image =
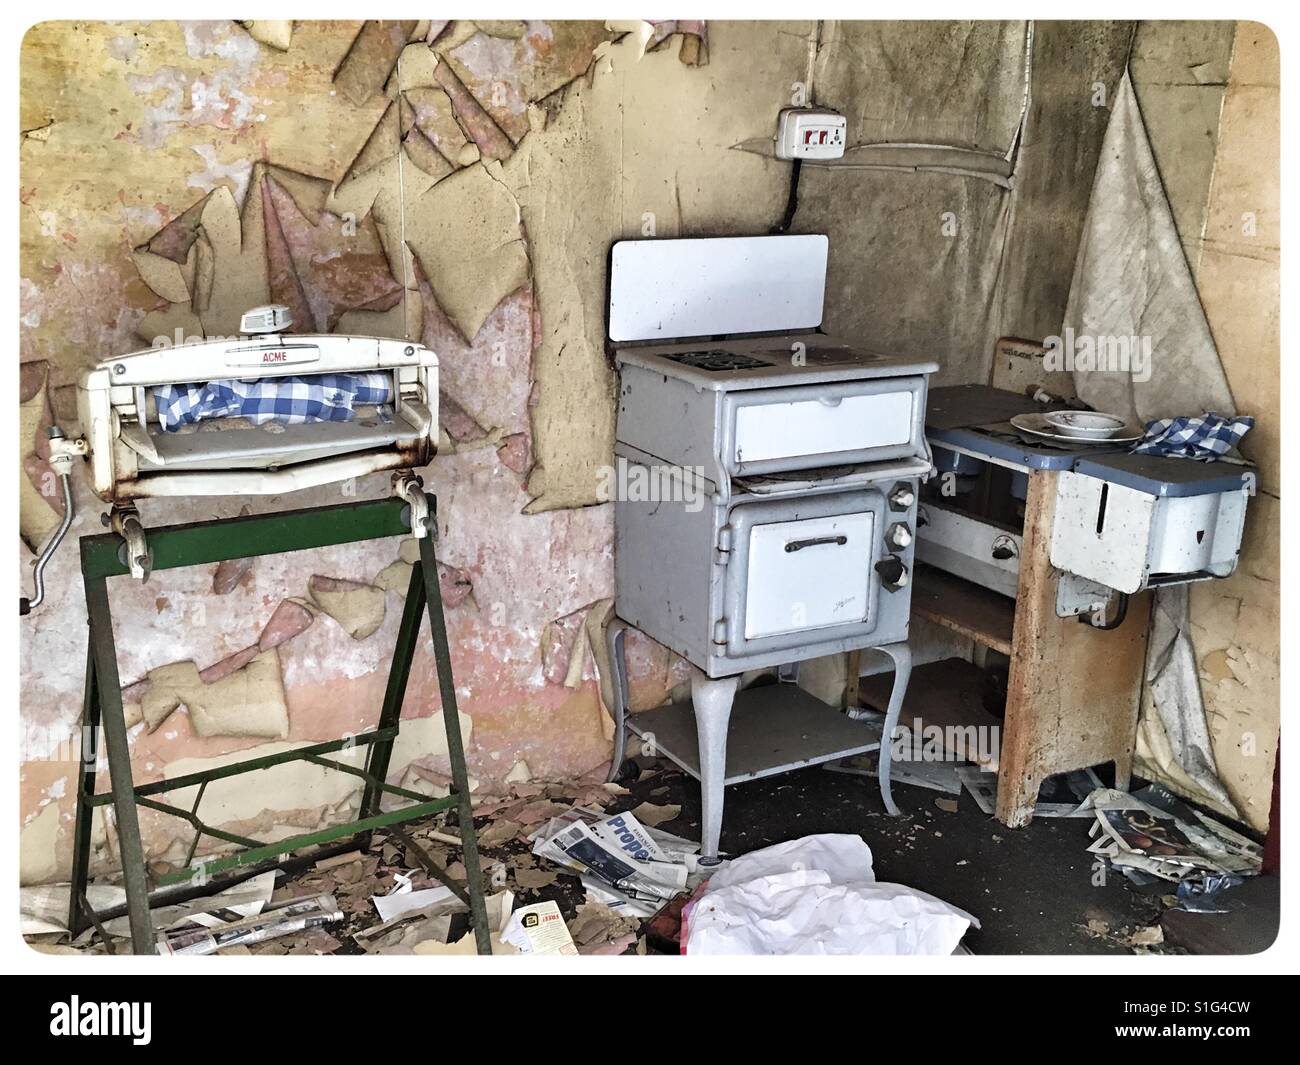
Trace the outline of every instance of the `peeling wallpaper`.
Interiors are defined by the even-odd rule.
[[[473,778],[488,791],[508,774],[556,778],[601,771],[610,750],[583,618],[612,595],[612,508],[596,504],[594,483],[540,504],[527,484],[540,474],[533,439],[559,439],[560,483],[574,485],[607,458],[612,397],[597,313],[548,383],[539,379],[539,289],[571,304],[573,278],[550,279],[558,260],[531,254],[547,205],[521,167],[508,183],[500,166],[546,124],[546,99],[591,70],[597,46],[617,36],[599,23],[309,23],[241,26],[235,23],[43,23],[28,32],[22,52],[22,432],[26,445],[20,578],[59,514],[40,439],[51,420],[73,426],[75,377],[96,361],[152,342],[236,333],[241,311],[269,300],[290,306],[298,329],[419,337],[440,355],[443,417],[440,453],[425,475],[439,502],[439,562]],[[305,743],[363,730],[377,715],[411,558],[403,543],[385,542],[159,574],[143,585],[113,582],[115,621],[136,781],[163,779],[200,760],[224,759],[271,742]],[[50,597],[25,627],[22,660],[24,877],[67,875],[85,642],[84,605],[73,544],[47,570]],[[344,815],[357,796],[350,777],[320,785],[283,772],[245,795],[238,822],[272,835]],[[432,661],[420,647],[405,708],[406,728],[393,775],[441,787],[447,770],[437,739],[440,707]],[[657,704],[684,675],[663,650],[641,640],[633,652],[638,705]],[[147,503],[146,525],[235,515],[243,500],[190,500]],[[694,70],[708,57],[698,25],[690,48],[675,26],[661,26],[648,63]],[[387,494],[384,476],[256,503],[260,510]],[[142,821],[150,860],[176,861],[189,834],[185,824],[146,812]],[[98,530],[99,504],[78,475],[74,537]],[[597,214],[581,239],[606,245],[621,233],[617,219]],[[97,830],[97,861],[114,864],[111,817]],[[534,197],[536,222],[521,213],[522,190]],[[562,475],[573,440],[580,474]],[[558,405],[578,411],[571,422],[549,411]]]

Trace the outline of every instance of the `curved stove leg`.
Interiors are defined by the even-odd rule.
[[[610,667],[612,675],[610,687],[613,695],[613,704],[610,708],[614,726],[612,759],[607,781],[612,782],[616,779],[625,758],[626,737],[626,715],[629,696],[628,680],[624,650],[625,638],[628,626],[616,617],[611,619],[606,628],[606,637]]]
[[[889,655],[894,664],[895,675],[884,723],[878,762],[878,776],[882,800],[889,814],[897,816],[900,812],[892,797],[890,774],[892,759],[892,742],[898,723],[911,672],[912,656],[909,644],[905,643],[881,645],[876,649]]]
[[[714,679],[693,668],[692,673],[692,699],[697,729],[702,800],[702,834],[701,861],[705,864],[717,864],[724,800],[723,796],[726,771],[726,747],[730,714],[740,675]]]

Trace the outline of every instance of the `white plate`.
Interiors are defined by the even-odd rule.
[[[1132,443],[1141,439],[1145,432],[1137,425],[1128,425],[1116,435],[1100,439],[1083,437],[1061,433],[1047,422],[1043,414],[1035,413],[1015,415],[1009,420],[1015,428],[1024,432],[1058,442],[1080,445],[1100,446]]]
[[[1042,417],[1053,429],[1068,436],[1090,439],[1109,439],[1122,433],[1126,426],[1124,418],[1114,415],[1091,412],[1065,410],[1045,412]],[[1097,422],[1097,425],[1087,425],[1089,421]]]

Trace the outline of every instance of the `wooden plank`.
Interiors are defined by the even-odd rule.
[[[917,565],[914,576],[912,607],[914,614],[961,634],[1005,655],[1011,656],[1016,608],[1014,600],[963,579],[925,565]]]
[[[1055,511],[1057,474],[1048,470],[1031,472],[1026,506],[999,786],[996,818],[1012,828],[1029,823],[1041,783],[1049,775],[1114,761],[1118,787],[1125,789],[1131,769],[1150,615],[1149,593],[1131,596],[1126,621],[1114,631],[1099,630],[1076,619],[1056,617],[1056,574],[1049,560],[1050,534]]]
[[[861,649],[854,649],[847,653],[847,676],[844,697],[844,708],[855,708],[860,706],[860,696],[859,692],[861,676],[861,661],[863,653]]]
[[[944,730],[945,747],[951,755],[996,769],[999,763],[998,750],[1003,723],[984,706],[987,679],[985,672],[965,659],[954,657],[914,667],[898,723],[917,734],[927,727],[936,726]],[[883,712],[887,707],[894,676],[892,671],[861,678],[860,692],[863,705]],[[990,730],[982,739],[968,732],[972,728]],[[978,750],[985,752],[984,756],[976,757]],[[970,748],[974,741],[976,750]]]

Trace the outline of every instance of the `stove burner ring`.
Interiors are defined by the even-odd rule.
[[[725,372],[737,370],[768,368],[770,363],[741,354],[718,349],[692,352],[665,355],[664,358],[688,367],[709,372]]]

